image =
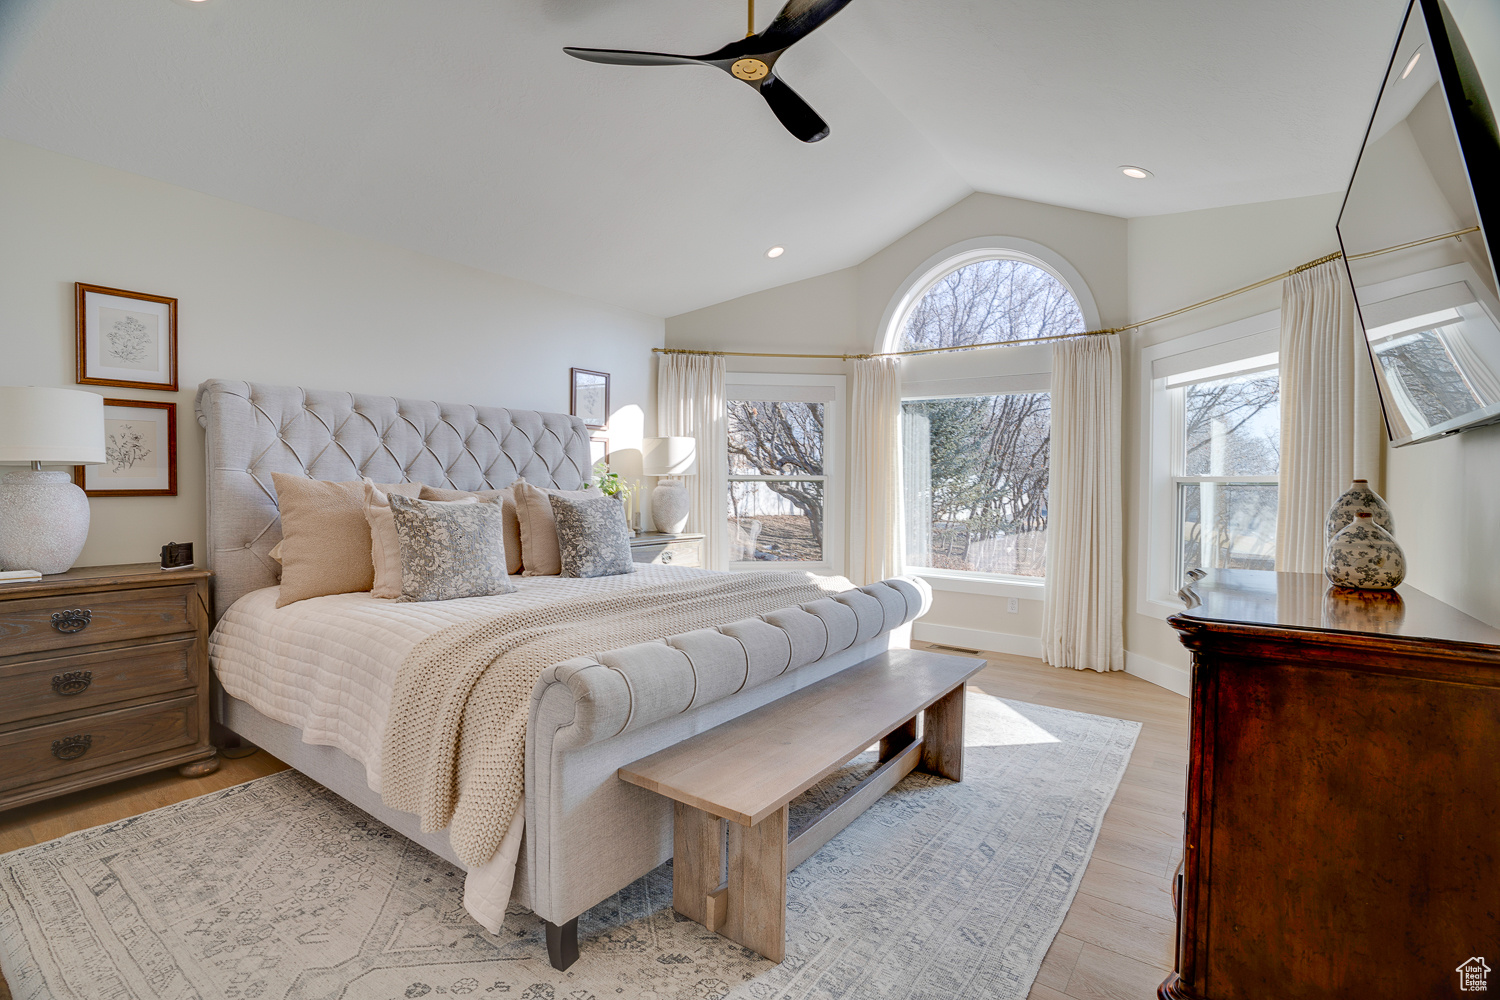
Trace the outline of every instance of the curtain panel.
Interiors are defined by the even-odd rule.
[[[1330,506],[1355,478],[1365,478],[1380,490],[1381,417],[1374,379],[1344,266],[1333,260],[1288,277],[1283,284],[1279,355],[1280,383],[1280,462],[1275,566],[1278,571],[1320,573],[1323,567],[1325,519]]]
[[[1051,395],[1052,421],[1048,505],[1046,576],[1041,633],[1044,660],[1054,666],[1103,671],[1124,669],[1123,612],[1121,445],[1121,352],[1118,334],[1063,340],[1054,345]]]
[[[657,425],[659,436],[687,436],[696,439],[696,474],[685,478],[690,500],[688,531],[703,532],[705,567],[717,570],[728,569],[728,545],[726,513],[728,482],[728,429],[725,384],[725,359],[721,356],[661,354],[658,369]]]
[[[901,390],[899,358],[871,358],[855,360],[851,405],[849,509],[850,546],[849,573],[856,584],[865,585],[900,575],[904,570],[904,545],[901,496]]]

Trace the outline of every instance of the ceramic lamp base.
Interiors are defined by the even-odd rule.
[[[651,496],[651,511],[656,530],[663,533],[676,534],[685,530],[689,512],[689,495],[684,483],[679,479],[662,479],[653,490]]]
[[[48,575],[66,572],[77,560],[87,539],[90,517],[88,498],[65,471],[11,471],[0,482],[0,569],[32,569]]]

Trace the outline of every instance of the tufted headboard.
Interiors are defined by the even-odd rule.
[[[277,565],[268,554],[282,537],[272,472],[297,474],[328,481],[354,481],[366,476],[380,483],[415,481],[438,487],[471,490],[501,488],[522,477],[536,485],[576,490],[590,478],[589,434],[580,418],[561,414],[406,399],[215,379],[200,384],[196,400],[197,418],[206,431],[208,567],[214,571],[215,613],[220,616],[240,595],[277,583]]]

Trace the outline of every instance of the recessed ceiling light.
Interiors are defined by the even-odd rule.
[[[773,246],[766,251],[766,256],[773,259],[781,256],[785,251],[785,247],[778,245],[777,246]]]
[[[1406,79],[1412,72],[1419,60],[1422,53],[1422,48],[1420,45],[1417,50],[1411,57],[1401,74],[1401,79]]]
[[[1135,179],[1146,179],[1155,176],[1152,172],[1142,167],[1131,165],[1121,165],[1119,168],[1125,176]]]

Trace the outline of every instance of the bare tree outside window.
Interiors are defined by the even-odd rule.
[[[902,329],[901,350],[1015,341],[1085,331],[1085,323],[1080,307],[1071,292],[1046,270],[1021,261],[999,259],[978,261],[952,271],[933,284],[909,314]]]
[[[825,403],[731,400],[728,404],[729,444],[729,480],[728,513],[732,561],[772,561],[817,562],[823,560],[824,496],[826,477],[823,468]]]

